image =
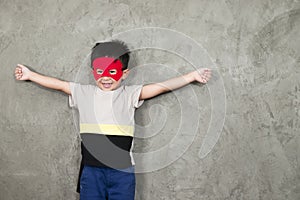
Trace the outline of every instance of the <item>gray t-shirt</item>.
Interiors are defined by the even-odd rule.
[[[83,85],[71,82],[70,84],[71,94],[69,97],[69,103],[71,107],[78,109],[79,113],[79,121],[82,144],[82,148],[83,164],[102,167],[120,168],[126,168],[134,164],[134,162],[131,154],[132,142],[134,134],[134,117],[135,109],[141,106],[144,100],[138,100],[142,89],[142,85],[122,86],[112,91],[104,91],[94,85]]]
[[[94,85],[83,85],[71,82],[70,84],[71,94],[69,97],[69,103],[71,107],[76,107],[79,111],[80,133],[97,133],[107,135],[124,135],[133,136],[134,130],[134,115],[135,109],[141,106],[144,100],[139,100],[140,92],[141,94],[142,85],[122,86],[112,91],[104,91]]]

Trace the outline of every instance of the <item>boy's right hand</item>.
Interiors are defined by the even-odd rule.
[[[30,79],[30,75],[31,71],[26,67],[24,65],[18,64],[17,65],[17,66],[15,70],[15,78],[18,80],[28,80]]]

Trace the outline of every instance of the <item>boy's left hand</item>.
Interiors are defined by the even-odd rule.
[[[201,83],[207,83],[211,77],[211,69],[205,68],[201,68],[197,70],[193,72],[192,71],[195,81],[197,81]]]

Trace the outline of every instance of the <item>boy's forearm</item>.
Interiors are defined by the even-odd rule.
[[[30,72],[29,80],[30,80],[42,86],[52,89],[58,90],[62,90],[61,84],[62,86],[62,81],[58,79],[55,78],[42,75],[35,72]]]
[[[211,76],[211,70],[207,68],[202,68],[200,69],[181,76],[174,78],[168,80],[163,82],[151,84],[143,86],[139,99],[142,100],[151,98],[163,93],[170,91],[175,90],[184,86],[194,81],[196,81],[202,83],[207,83],[207,82]]]
[[[189,73],[175,78],[173,78],[163,82],[150,84],[148,85],[143,86],[141,94],[139,99],[142,100],[151,98],[163,93],[177,89],[182,87],[194,81],[195,81],[195,79],[193,73]]]
[[[160,86],[164,87],[164,92],[166,92],[170,91],[175,90],[184,86],[194,81],[195,81],[195,79],[193,75],[193,73],[189,73],[178,77],[173,78],[157,84],[161,85]]]

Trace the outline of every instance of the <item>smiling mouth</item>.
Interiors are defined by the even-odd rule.
[[[102,84],[104,88],[110,88],[112,84],[113,83],[100,83]]]

